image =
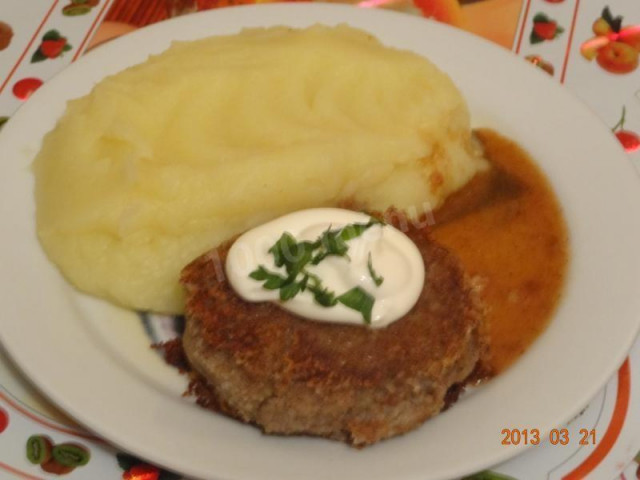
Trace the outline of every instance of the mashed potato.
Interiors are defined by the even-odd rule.
[[[46,137],[35,164],[38,235],[45,250],[69,280],[80,289],[131,308],[164,312],[182,312],[184,296],[177,282],[181,268],[198,255],[250,227],[290,211],[351,201],[365,208],[384,209],[393,205],[412,214],[440,205],[447,194],[459,188],[487,164],[472,151],[468,107],[450,79],[427,60],[415,54],[385,47],[367,33],[345,26],[331,27],[315,26],[301,31],[282,27],[248,30],[239,34],[174,44],[169,50],[100,82],[88,96],[70,102],[64,116]]]

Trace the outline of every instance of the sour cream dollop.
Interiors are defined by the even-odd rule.
[[[384,327],[408,313],[418,300],[424,284],[424,264],[422,256],[416,246],[404,233],[388,224],[377,224],[370,227],[360,236],[347,241],[348,249],[347,256],[328,256],[317,265],[308,265],[306,270],[321,279],[324,286],[338,296],[356,287],[360,287],[374,298],[370,327],[375,328]],[[274,257],[269,250],[286,231],[298,241],[315,241],[328,229],[334,230],[352,224],[367,224],[372,218],[365,214],[348,210],[332,208],[319,208],[299,211],[277,218],[246,232],[237,239],[229,250],[225,266],[227,277],[232,287],[240,297],[249,302],[259,302],[270,301],[295,314],[311,320],[364,325],[362,313],[340,303],[330,307],[323,306],[316,302],[312,293],[307,290],[286,301],[279,300],[279,289],[270,290],[263,287],[263,282],[250,278],[250,273],[262,266],[268,270],[286,276],[285,267],[276,267]],[[376,277],[383,277],[383,282],[377,286],[369,266],[369,258]]]

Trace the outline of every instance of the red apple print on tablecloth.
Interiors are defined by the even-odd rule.
[[[530,37],[530,43],[535,44],[555,39],[565,30],[562,27],[558,25],[556,21],[552,19],[543,13],[537,13],[533,19],[533,25]]]
[[[100,0],[71,0],[71,3],[63,7],[62,11],[63,15],[68,16],[77,16],[84,15],[90,12],[93,8],[99,4]]]
[[[132,467],[127,471],[123,475],[123,480],[159,480],[160,472],[158,468],[148,464],[140,464]]]
[[[43,81],[37,78],[30,77],[22,79],[15,83],[12,89],[14,96],[21,100],[27,100],[43,83]]]
[[[0,20],[0,51],[4,50],[10,45],[13,35],[13,31],[10,25]]]
[[[624,74],[632,72],[638,68],[640,57],[640,25],[622,27],[623,16],[614,17],[609,8],[605,6],[601,15],[592,25],[592,31],[596,35],[581,44],[581,54],[586,60],[591,61],[595,58],[600,67],[613,74]]]
[[[67,38],[62,36],[57,30],[50,30],[45,33],[38,48],[34,53],[31,58],[32,63],[43,61],[49,59],[55,59],[63,55],[63,53],[72,49],[72,46],[67,43]]]
[[[9,424],[9,416],[6,410],[4,410],[1,406],[0,408],[0,434],[5,431]]]
[[[120,468],[124,470],[122,477],[122,480],[179,480],[183,477],[179,475],[159,468],[149,464],[131,455],[120,453],[117,456],[117,460]]]
[[[85,466],[89,461],[91,456],[89,449],[82,445],[75,443],[63,443],[55,444],[49,436],[41,435],[33,435],[28,438],[25,446],[27,459],[31,464],[40,466],[43,471],[57,475],[62,475],[70,473],[77,468]]]
[[[554,76],[554,69],[553,65],[549,62],[545,60],[539,55],[526,55],[525,60],[531,63],[544,71],[550,75]]]
[[[612,130],[619,141],[622,145],[626,152],[631,153],[640,150],[640,136],[636,133],[632,131],[624,129],[624,126],[626,114],[626,109],[623,105],[622,113],[621,117],[617,124],[612,128]]]

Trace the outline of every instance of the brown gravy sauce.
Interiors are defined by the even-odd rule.
[[[459,192],[451,196],[435,214],[434,238],[457,254],[469,274],[477,278],[482,286],[481,294],[487,309],[487,326],[489,353],[486,362],[493,374],[497,374],[513,363],[546,328],[560,299],[568,265],[568,234],[560,207],[545,177],[526,152],[513,142],[490,130],[480,129],[475,132],[494,168],[490,174],[480,175]]]

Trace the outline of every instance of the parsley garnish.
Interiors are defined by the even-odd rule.
[[[369,252],[367,265],[369,273],[376,286],[378,287],[383,283],[384,279],[384,277],[377,275],[377,274],[374,269],[372,263],[372,259],[371,252]]]
[[[286,302],[302,292],[309,291],[317,303],[325,307],[331,307],[339,303],[361,313],[365,323],[370,324],[372,309],[375,301],[373,296],[360,287],[355,287],[339,296],[324,286],[320,278],[305,268],[310,265],[317,265],[327,257],[333,255],[349,258],[347,254],[349,247],[346,242],[362,235],[368,228],[384,223],[372,217],[368,223],[354,223],[338,229],[327,228],[315,242],[304,241],[298,242],[290,233],[285,232],[268,251],[274,258],[274,262],[277,267],[284,267],[286,274],[271,271],[261,265],[249,274],[250,278],[263,283],[263,288],[271,290],[279,290],[279,299]],[[368,269],[374,283],[378,286],[382,283],[383,277],[378,276],[373,269],[371,257],[369,252]]]
[[[349,308],[359,311],[362,315],[365,323],[370,325],[371,321],[371,313],[375,301],[373,296],[360,287],[359,286],[351,289],[337,298],[338,301]]]

